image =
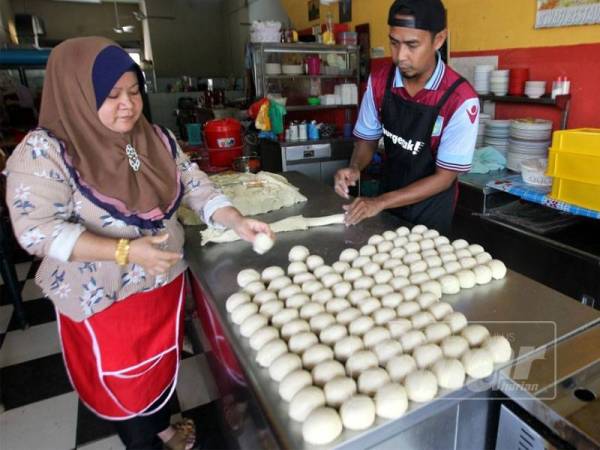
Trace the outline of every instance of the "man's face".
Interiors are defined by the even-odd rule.
[[[401,27],[390,27],[390,32],[389,34],[392,58],[394,63],[400,70],[403,78],[410,79],[418,77],[432,67],[435,63],[435,58],[436,52],[443,44],[446,38],[447,32],[445,29],[434,36],[429,31],[411,28]]]

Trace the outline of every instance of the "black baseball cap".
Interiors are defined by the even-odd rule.
[[[436,33],[446,28],[446,11],[441,0],[396,0],[390,7],[388,18],[388,26],[413,28],[436,32]],[[410,18],[397,18],[396,15],[408,15],[413,16]]]

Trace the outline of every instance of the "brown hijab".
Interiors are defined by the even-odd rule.
[[[98,54],[108,46],[118,46],[113,41],[99,37],[86,37],[66,40],[51,51],[48,62],[42,98],[39,126],[45,128],[62,141],[65,160],[85,196],[126,222],[147,228],[149,222],[154,223],[171,215],[181,195],[179,177],[173,155],[165,146],[154,127],[142,115],[129,133],[123,134],[112,131],[103,125],[98,117],[96,96],[92,76],[92,71]],[[130,165],[126,150],[128,143],[133,146],[141,163],[139,170],[135,172]],[[139,67],[122,71],[135,70],[140,74]]]

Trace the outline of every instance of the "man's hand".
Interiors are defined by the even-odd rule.
[[[360,177],[360,172],[358,169],[350,167],[351,168],[345,168],[337,171],[334,179],[335,181],[335,192],[342,197],[349,200],[349,186],[355,186]]]
[[[346,225],[354,225],[367,218],[373,217],[381,212],[384,208],[382,202],[377,198],[373,198],[357,197],[351,204],[342,206],[346,212],[345,221]]]

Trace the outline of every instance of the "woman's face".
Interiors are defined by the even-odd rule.
[[[137,77],[134,72],[126,72],[118,80],[101,106],[98,111],[98,115],[103,125],[115,132],[124,133],[130,132],[142,113],[143,104]]]

